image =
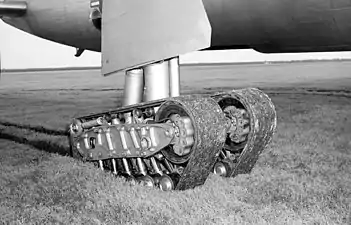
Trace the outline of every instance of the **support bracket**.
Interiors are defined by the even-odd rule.
[[[95,160],[102,160],[112,158],[133,158],[140,157],[145,158],[154,154],[170,144],[174,137],[175,132],[172,124],[119,124],[117,125],[105,125],[90,129],[90,130],[78,137],[78,141],[75,146],[80,153],[85,159],[90,161]]]

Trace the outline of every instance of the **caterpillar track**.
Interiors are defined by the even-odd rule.
[[[223,93],[212,96],[218,103],[223,111],[226,117],[230,122],[230,127],[227,132],[227,135],[224,147],[220,153],[218,160],[214,168],[214,173],[227,177],[233,177],[240,174],[250,173],[257,161],[259,156],[265,148],[271,141],[276,129],[277,119],[275,108],[270,98],[263,92],[255,88],[247,88],[249,89],[235,90],[229,93]]]
[[[193,95],[170,98],[127,106],[108,112],[76,118],[70,126],[70,143],[73,157],[93,162],[103,170],[108,170],[129,180],[142,183],[147,186],[155,186],[163,190],[183,190],[202,185],[212,171],[222,176],[234,176],[240,173],[246,173],[250,172],[264,148],[271,141],[276,125],[276,115],[273,104],[267,95],[257,89],[244,89],[225,93],[221,93],[210,96],[200,95]]]

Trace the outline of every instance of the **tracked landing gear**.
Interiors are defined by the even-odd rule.
[[[276,126],[277,121],[275,108],[272,102],[268,96],[260,90],[253,88],[248,89],[234,90],[229,93],[214,95],[213,98],[217,101],[226,117],[230,122],[230,127],[227,131],[227,135],[224,147],[220,153],[218,160],[214,168],[214,173],[227,177],[233,177],[239,174],[248,173],[252,170],[259,156],[267,145],[271,142]]]
[[[107,169],[131,179],[131,177],[152,187],[153,183],[164,190],[175,189],[183,190],[203,184],[214,165],[217,155],[224,145],[226,126],[225,117],[216,101],[212,99],[199,96],[184,96],[146,104],[141,104],[130,106],[92,118],[79,118],[72,126],[71,136],[73,151],[78,152],[85,161],[98,161],[101,169]],[[129,120],[124,115],[132,115],[132,123],[125,123]],[[151,113],[155,107],[159,107],[158,113]],[[85,127],[86,130],[82,131],[77,127]]]
[[[210,96],[199,95],[179,96],[179,75],[178,58],[150,65],[140,69],[136,69],[126,73],[125,90],[123,102],[125,106],[112,111],[76,118],[70,126],[70,139],[73,156],[87,161],[96,162],[100,168],[125,177],[129,180],[142,183],[146,186],[158,187],[162,190],[183,190],[195,187],[204,183],[210,172],[228,177],[250,172],[262,151],[271,140],[276,124],[276,114],[271,100],[262,92],[257,89],[247,89],[217,94]]]

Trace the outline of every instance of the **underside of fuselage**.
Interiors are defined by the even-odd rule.
[[[268,53],[301,52],[332,51],[351,51],[351,1],[323,0],[302,1],[290,0],[285,1],[275,0],[266,0],[262,1],[252,0],[203,0],[204,5],[212,28],[212,37],[210,49],[233,49],[252,48],[258,51]],[[21,17],[2,17],[6,23],[37,36],[56,42],[78,48],[101,52],[101,35],[96,7],[91,3],[100,1],[82,0],[26,0],[27,12]],[[18,2],[24,1],[6,0],[5,3]]]
[[[41,38],[78,48],[80,48],[95,51],[100,51],[101,47],[100,38],[100,31],[95,28],[90,18],[89,19],[91,13],[90,0],[64,0],[60,1],[54,0],[26,0],[27,6],[27,10],[26,14],[20,17],[2,17],[3,21],[26,32],[30,33]],[[11,2],[14,0],[7,0],[5,2]]]
[[[351,1],[325,0],[313,0],[309,1],[299,0],[265,0],[261,1],[253,0],[222,0],[218,1],[204,0],[204,3],[213,28],[212,49],[223,49],[240,46],[247,46],[261,52],[270,53],[299,52],[332,51],[351,50],[351,42],[350,38],[351,34]]]

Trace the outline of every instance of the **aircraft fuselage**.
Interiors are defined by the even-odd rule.
[[[332,51],[351,51],[351,1],[340,0],[223,0],[202,0],[212,27],[212,38],[211,49],[235,49],[252,48],[258,51],[268,53]],[[28,9],[24,16],[16,18],[2,18],[5,22],[34,35],[63,44],[79,48],[95,51],[101,51],[101,33],[93,24],[89,17],[91,13],[90,0],[27,0]]]

